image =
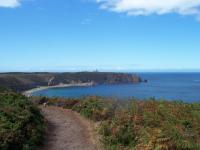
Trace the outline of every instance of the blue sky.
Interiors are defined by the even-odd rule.
[[[139,0],[119,0],[117,1],[109,0],[23,0],[19,1],[15,0],[0,0],[0,72],[11,71],[75,71],[94,70],[96,69],[104,71],[200,71],[200,25],[199,0],[192,1],[184,0],[184,4],[179,0],[175,4],[170,0],[161,0],[164,4],[171,2],[170,5],[157,4],[156,0],[151,0],[151,5],[147,4],[147,0],[142,0],[143,3],[138,3]]]

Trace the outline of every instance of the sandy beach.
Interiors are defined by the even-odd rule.
[[[88,82],[86,83],[80,83],[66,84],[61,84],[54,86],[42,86],[32,89],[28,90],[24,92],[23,91],[23,95],[28,96],[26,97],[30,97],[32,94],[32,93],[43,90],[47,89],[56,88],[72,87],[76,87],[87,86],[93,86],[94,84],[94,82]]]

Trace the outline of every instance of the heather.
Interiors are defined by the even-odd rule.
[[[42,143],[44,130],[44,119],[37,107],[32,104],[27,98],[20,94],[15,93],[2,90],[0,94],[0,149],[5,150],[29,150],[34,149]]]

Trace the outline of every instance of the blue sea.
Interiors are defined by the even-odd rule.
[[[120,99],[127,99],[133,97],[140,99],[146,99],[150,97],[154,97],[158,99],[177,100],[181,100],[187,102],[200,102],[200,73],[138,73],[139,77],[140,75],[142,79],[146,79],[149,81],[146,83],[131,84],[99,85],[91,87],[76,87],[60,88],[48,89],[40,91],[33,93],[33,95],[39,95],[53,97],[78,97],[92,95],[104,96],[108,97],[112,97]]]

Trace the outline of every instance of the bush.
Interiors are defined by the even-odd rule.
[[[121,150],[128,148],[132,148],[134,147],[136,142],[136,138],[134,129],[134,125],[130,116],[128,113],[129,112],[118,112],[112,120],[109,120],[102,122],[100,127],[99,132],[102,136],[102,142],[105,144],[106,148],[106,149]]]
[[[141,137],[141,139],[145,139],[145,141],[148,141],[147,145],[154,148],[155,149],[167,149],[171,150],[175,149],[182,150],[190,149],[193,150],[200,149],[200,130],[199,126],[200,122],[200,117],[193,114],[195,110],[197,114],[200,114],[200,107],[195,108],[192,104],[162,101],[149,101],[145,102],[142,108],[142,113],[137,115],[141,115],[143,118],[143,122],[144,126],[143,127],[145,131],[146,134],[140,135],[139,133],[139,137]],[[142,141],[141,143],[145,144]]]
[[[76,104],[72,109],[78,112],[83,116],[92,120],[97,121],[105,120],[111,118],[113,114],[112,114],[113,112],[111,108],[111,104],[108,100],[107,102],[103,100],[99,97],[93,96],[94,97],[90,96],[92,97],[86,97],[80,100],[80,102]]]
[[[36,149],[34,148],[41,143],[43,137],[44,125],[44,120],[42,115],[41,115],[39,110],[30,102],[23,96],[19,94],[9,92],[5,92],[0,94],[0,149],[5,150],[13,149],[18,150]]]

